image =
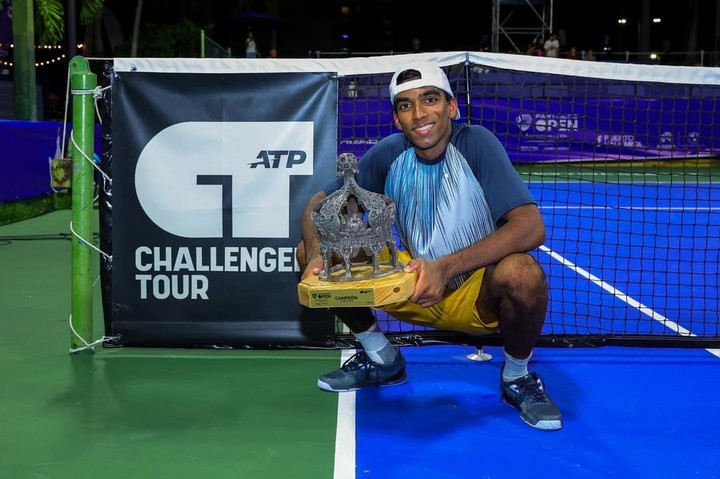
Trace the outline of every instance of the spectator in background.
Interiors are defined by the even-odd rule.
[[[560,44],[556,33],[551,33],[548,39],[544,43],[543,47],[544,47],[545,56],[553,58],[558,58],[560,51]]]
[[[596,59],[593,50],[588,50],[586,53],[585,58],[583,58],[587,61],[595,61]]]
[[[273,59],[278,57],[278,53],[276,48],[271,48],[268,53],[268,58],[269,58]]]
[[[539,38],[537,41],[534,41],[529,44],[527,48],[526,53],[527,55],[536,56],[544,56],[544,54],[542,46],[542,42]]]
[[[411,53],[418,53],[422,52],[422,43],[420,39],[416,37],[412,39],[411,46]]]
[[[577,60],[581,58],[580,57],[575,47],[573,45],[570,50],[567,56],[567,59]]]
[[[536,39],[535,50],[535,56],[545,56],[544,45],[544,44],[541,38]]]
[[[253,32],[248,32],[246,40],[246,58],[258,58],[258,53],[257,48]]]

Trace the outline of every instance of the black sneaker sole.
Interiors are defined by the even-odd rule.
[[[378,384],[370,384],[366,386],[362,387],[351,388],[341,389],[334,389],[329,385],[318,379],[317,384],[319,389],[324,391],[340,393],[341,392],[351,392],[373,386],[378,387],[394,386],[404,384],[407,380],[407,374],[403,373],[403,375],[397,378],[391,378]]]
[[[530,426],[537,429],[545,431],[550,431],[559,430],[563,428],[563,424],[561,419],[553,420],[541,420],[534,423],[525,416],[520,409],[507,399],[505,395],[501,395],[502,402],[506,404],[516,410],[520,411],[520,416],[523,421]]]

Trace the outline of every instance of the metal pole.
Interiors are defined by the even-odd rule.
[[[88,61],[79,55],[70,60],[71,92],[73,96],[72,113],[73,127],[71,136],[73,143],[72,204],[72,224],[75,235],[72,242],[71,322],[73,331],[71,331],[71,350],[83,348],[92,342],[92,284],[91,267],[92,217],[94,209],[93,202],[94,168],[92,164],[94,152],[94,91],[97,85],[96,75],[90,72]]]
[[[491,51],[496,53],[499,52],[499,41],[500,19],[500,0],[493,0],[492,8],[492,12],[491,41]]]

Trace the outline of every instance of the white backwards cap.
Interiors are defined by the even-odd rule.
[[[424,61],[419,61],[403,65],[395,72],[389,86],[390,100],[394,104],[396,96],[400,93],[411,89],[430,86],[438,88],[444,91],[454,97],[450,84],[446,75],[442,69],[436,65],[432,63]],[[399,85],[397,83],[398,75],[407,70],[417,70],[420,74],[420,78],[407,81]],[[455,117],[456,120],[460,118],[459,108]]]

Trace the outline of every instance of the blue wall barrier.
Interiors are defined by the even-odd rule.
[[[62,151],[67,157],[67,145],[70,141],[72,125],[59,122],[35,122],[0,120],[0,203],[36,197],[54,193],[51,183],[51,159],[60,158]],[[101,138],[99,124],[95,137],[96,154],[100,154]],[[66,145],[63,151],[63,133]]]

